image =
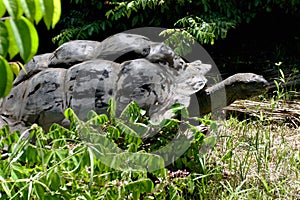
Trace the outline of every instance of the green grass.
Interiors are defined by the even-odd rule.
[[[200,199],[299,199],[300,184],[299,180],[300,164],[300,128],[291,128],[282,124],[283,125],[272,124],[266,125],[260,121],[238,121],[234,117],[224,122],[216,148],[207,157],[206,165],[213,166],[210,170],[219,172],[221,176],[211,175],[208,182],[203,183],[199,182],[197,187],[198,193]]]

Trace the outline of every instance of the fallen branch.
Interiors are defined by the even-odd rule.
[[[236,101],[232,104],[224,109],[227,114],[242,116],[252,117],[264,120],[272,121],[277,122],[291,123],[298,128],[300,125],[300,102],[294,101],[287,101],[285,102],[281,101],[277,101],[273,103],[269,102],[259,102],[247,100],[240,101]]]

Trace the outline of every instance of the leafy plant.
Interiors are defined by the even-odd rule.
[[[48,29],[55,26],[59,20],[61,11],[60,0],[35,0],[31,1],[19,0],[0,0],[0,73],[0,97],[6,96],[9,92],[12,86],[13,76],[13,71],[17,76],[18,72],[18,68],[21,67],[24,69],[23,65],[19,62],[13,62],[9,63],[6,59],[8,54],[11,60],[19,53],[24,62],[27,63],[36,53],[38,49],[38,35],[33,23],[39,23],[40,20],[43,19]],[[8,67],[10,63],[11,67]]]
[[[293,96],[293,92],[296,90],[295,86],[297,79],[297,73],[299,73],[299,71],[297,68],[293,68],[291,74],[290,72],[288,76],[285,75],[284,71],[279,67],[283,64],[281,62],[277,63],[276,63],[279,68],[278,70],[279,78],[275,79],[274,82],[276,89],[274,92],[276,101],[281,100],[286,101],[291,100]]]
[[[244,1],[240,1],[232,0],[228,1],[216,0],[201,1],[189,0],[163,1],[159,0],[151,0],[121,1],[115,0],[102,2],[100,1],[75,1],[71,0],[63,5],[63,11],[66,7],[61,23],[62,28],[60,34],[54,38],[54,41],[61,44],[72,39],[84,39],[91,38],[99,40],[103,39],[115,33],[138,27],[161,27],[168,28],[167,34],[183,31],[183,35],[194,37],[198,42],[205,44],[214,44],[215,40],[226,38],[228,30],[236,27],[243,23],[248,23],[259,14],[266,12],[271,12],[274,10],[279,10],[292,15],[298,13],[299,9],[300,1],[296,0],[287,2],[280,0],[262,2],[258,0]]]
[[[1,153],[0,168],[0,194],[3,199],[13,198],[36,199],[73,199],[77,198],[90,199],[138,199],[143,198],[147,199],[160,198],[182,198],[193,193],[193,180],[188,171],[182,171],[168,172],[168,169],[177,170],[176,166],[179,162],[182,168],[200,173],[196,166],[198,165],[199,149],[204,141],[205,136],[197,130],[197,127],[188,124],[188,130],[195,134],[196,139],[191,141],[188,152],[178,159],[173,161],[169,167],[165,166],[165,157],[154,152],[171,143],[179,135],[187,137],[180,132],[180,125],[187,123],[182,120],[176,120],[168,119],[158,124],[154,124],[145,117],[137,104],[133,102],[124,109],[120,116],[116,117],[114,99],[109,100],[109,115],[102,114],[98,115],[94,111],[89,112],[87,121],[81,121],[70,108],[65,111],[65,117],[71,121],[69,130],[57,124],[52,125],[47,134],[39,127],[34,125],[22,134],[18,131],[10,132],[6,125],[0,131],[0,149]],[[148,133],[152,133],[151,138]]]

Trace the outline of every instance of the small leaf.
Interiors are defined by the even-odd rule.
[[[227,152],[221,159],[221,161],[225,161],[230,159],[231,157],[232,159],[233,153],[231,150]]]
[[[210,124],[210,130],[213,131],[217,131],[218,129],[218,125],[217,124],[213,122],[213,123]]]
[[[25,66],[21,63],[22,62],[17,61],[17,63],[20,69],[21,68],[25,73],[26,75],[27,73]]]
[[[100,23],[100,26],[103,31],[107,30],[106,29],[106,22],[104,21]]]
[[[204,155],[211,149],[215,146],[217,141],[216,142],[216,137],[214,136],[208,136],[210,137],[205,137],[207,138],[203,139],[203,143],[200,149],[199,148],[199,153],[200,155]]]
[[[128,20],[130,18],[131,14],[131,10],[128,10],[126,13]]]
[[[212,147],[216,145],[216,137],[214,136],[210,136],[206,138],[203,140],[203,145],[211,146]]]
[[[5,58],[7,54],[9,45],[9,42],[8,31],[4,23],[0,21],[0,55],[1,55]]]
[[[136,122],[141,118],[141,114],[139,105],[134,101],[133,101],[125,107],[120,115],[120,119],[129,120],[131,122]]]
[[[20,67],[19,66],[16,62],[12,62],[11,64],[10,62],[10,66],[13,72],[16,76],[18,75],[20,71]]]
[[[27,73],[25,66],[20,62],[18,61],[14,62],[11,62],[9,63],[11,68],[12,68],[13,73],[17,76],[19,73],[21,69],[25,72],[26,75]]]
[[[127,10],[133,9],[131,8],[134,7],[134,2],[129,2],[127,5]]]
[[[127,191],[134,191],[138,192],[137,191],[141,193],[151,193],[153,191],[154,187],[154,186],[153,182],[149,179],[139,179],[139,180],[132,182],[126,185],[125,187]]]
[[[20,54],[25,63],[27,63],[36,53],[38,49],[38,35],[36,30],[32,23],[27,19],[24,17],[19,18],[21,19],[10,19],[11,28],[12,28],[16,42],[20,52]]]
[[[181,117],[188,118],[189,116],[188,110],[187,109],[184,105],[177,103],[173,105],[172,105],[170,109],[172,112],[172,113],[180,115]]]
[[[3,2],[7,10],[7,11],[12,18],[19,18],[22,14],[22,10],[20,5],[20,1],[18,0],[3,0]]]
[[[4,97],[9,94],[10,91],[12,87],[13,81],[13,73],[9,65],[5,59],[1,56],[0,57],[0,91],[0,97]]]
[[[74,129],[80,125],[82,125],[82,122],[75,113],[72,109],[68,108],[67,108],[64,113],[64,114],[66,118],[66,119],[70,120],[70,128],[71,126],[70,130],[72,130],[74,127]]]
[[[285,77],[284,73],[282,69],[279,69],[280,74],[282,79],[284,80],[285,78]],[[283,81],[283,82],[284,82],[285,81]]]
[[[137,24],[139,17],[137,16],[135,16],[132,21],[132,26],[135,26]]]

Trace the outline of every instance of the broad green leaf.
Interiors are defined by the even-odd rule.
[[[34,19],[37,23],[39,18],[39,17],[36,16],[39,15],[40,15],[40,20],[42,16],[41,10],[40,12],[39,9],[40,11],[39,6],[39,1],[37,0],[20,0],[21,4],[22,7],[27,18],[28,18],[32,21],[34,21]]]
[[[8,20],[5,20],[5,24],[8,32],[9,40],[9,44],[8,51],[10,59],[12,59],[18,52],[19,54],[19,51],[16,41],[14,37],[14,34],[10,23],[10,19],[6,19]]]
[[[6,9],[4,4],[2,0],[0,0],[0,18],[4,16],[3,15],[6,13]]]
[[[8,50],[9,42],[8,31],[4,23],[0,21],[0,55],[4,57],[5,58],[7,54]]]
[[[34,18],[36,23],[39,23],[40,21],[43,17],[43,11],[41,5],[41,0],[34,0],[35,2],[36,7],[35,14]]]
[[[38,47],[38,35],[36,30],[32,23],[27,19],[24,17],[19,18],[21,19],[11,19],[9,20],[13,31],[16,42],[20,52],[20,54],[25,63],[26,63],[36,54]]]
[[[7,10],[7,11],[12,18],[18,18],[23,14],[23,10],[21,9],[20,0],[3,0],[3,2]]]
[[[42,13],[42,15],[45,15],[45,9],[44,0],[38,0],[40,9]]]
[[[58,22],[60,18],[61,14],[61,0],[54,0],[54,9],[52,23],[52,28],[54,28],[54,27]]]
[[[1,56],[0,57],[0,91],[0,97],[4,97],[9,94],[10,91],[12,87],[13,79],[13,73],[9,65],[5,59]]]
[[[56,25],[60,18],[61,12],[61,4],[60,0],[40,0],[41,8],[43,12],[44,16],[43,18],[46,25],[49,30],[51,26],[53,29],[55,25]]]

